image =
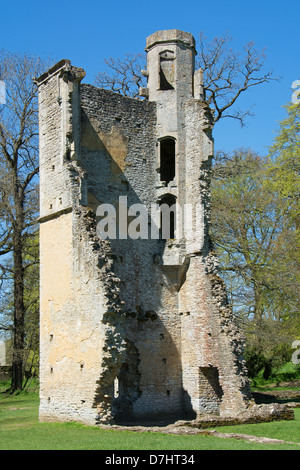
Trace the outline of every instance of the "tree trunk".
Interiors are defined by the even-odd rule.
[[[263,316],[264,310],[262,304],[262,295],[260,286],[258,284],[254,283],[254,317],[256,328],[256,334],[257,348],[260,353],[264,353],[263,349],[264,341],[263,334],[264,336],[263,325]]]
[[[25,314],[24,303],[24,274],[22,250],[22,241],[21,232],[14,235],[14,333],[13,352],[12,375],[12,384],[11,388],[13,392],[17,390],[22,390],[23,372],[24,335],[24,318]]]
[[[14,279],[14,330],[13,351],[12,374],[12,378],[11,391],[14,392],[18,390],[22,390],[23,374],[24,340],[25,335],[24,322],[25,315],[24,298],[24,277],[23,254],[23,240],[22,235],[24,219],[23,196],[19,189],[19,185],[15,183],[14,193],[15,211],[15,224],[13,238]]]

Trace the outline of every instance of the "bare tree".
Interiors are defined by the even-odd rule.
[[[141,69],[146,67],[146,56],[141,54],[126,54],[124,60],[111,58],[105,59],[105,63],[109,68],[112,73],[107,73],[105,72],[96,74],[95,85],[101,88],[108,89],[123,95],[132,97],[139,98],[139,87],[145,86],[146,79],[141,74]]]
[[[243,126],[247,117],[252,115],[251,109],[241,110],[235,107],[241,94],[254,86],[263,84],[278,79],[273,76],[273,71],[265,71],[265,63],[266,57],[264,51],[259,51],[254,47],[254,43],[247,44],[242,52],[237,52],[229,47],[231,39],[227,33],[209,42],[201,32],[199,39],[198,52],[196,59],[196,68],[201,68],[203,72],[205,100],[214,112],[214,123],[223,118],[235,118]],[[146,87],[146,80],[141,73],[141,69],[146,69],[146,56],[141,54],[127,54],[124,59],[109,59],[104,61],[110,72],[98,73],[95,80],[95,85],[128,96],[139,98],[139,87]]]
[[[6,86],[6,102],[0,107],[0,191],[1,195],[0,210],[0,255],[6,260],[2,265],[2,274],[13,284],[13,342],[12,391],[22,389],[25,328],[24,280],[27,267],[26,258],[26,247],[29,246],[28,238],[34,236],[34,229],[38,212],[37,177],[39,171],[38,158],[38,125],[37,102],[37,89],[32,80],[33,76],[39,75],[46,67],[45,61],[39,58],[26,55],[18,55],[2,50],[0,54],[0,75]]]
[[[255,49],[253,41],[245,46],[243,53],[234,51],[229,45],[232,39],[227,33],[209,42],[202,32],[200,35],[196,65],[203,70],[203,78],[204,82],[205,98],[210,107],[214,110],[214,122],[218,121],[222,118],[229,117],[239,120],[242,127],[245,123],[246,117],[251,115],[251,108],[244,111],[233,107],[242,93],[254,86],[269,82],[278,79],[273,76],[273,71],[264,71],[266,57],[264,51],[259,51]]]

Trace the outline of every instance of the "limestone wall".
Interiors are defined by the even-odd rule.
[[[78,126],[76,108],[79,99],[76,73],[70,69],[69,64],[62,63],[62,67],[50,72],[46,77],[42,77],[39,88],[40,118],[41,177],[40,258],[40,307],[41,313],[40,338],[40,420],[78,420],[89,423],[94,423],[99,419],[110,419],[110,406],[103,406],[107,387],[107,379],[103,373],[106,355],[110,351],[111,341],[109,336],[112,331],[117,333],[119,327],[118,318],[113,318],[119,308],[114,297],[118,293],[117,281],[111,268],[110,247],[94,239],[95,234],[94,217],[81,203],[87,198],[84,182],[84,171],[77,163],[78,155],[75,151],[75,142],[78,137]],[[111,371],[114,378],[120,365],[117,358]],[[115,339],[112,346],[118,345],[121,359],[122,341]]]

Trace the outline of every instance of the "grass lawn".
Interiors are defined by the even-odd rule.
[[[12,396],[5,394],[0,394],[0,450],[300,450],[300,446],[283,444],[259,444],[233,439],[223,439],[212,436],[198,435],[168,435],[160,433],[148,432],[141,433],[130,431],[105,430],[76,423],[39,423],[38,418],[38,409],[39,401],[37,393],[23,393],[17,396]],[[252,434],[253,435],[276,438],[294,442],[300,442],[300,409],[296,409],[296,420],[228,427],[216,428],[219,431]]]
[[[295,420],[291,421],[276,421],[267,423],[251,424],[247,424],[232,426],[224,426],[216,428],[218,432],[234,433],[256,435],[254,436],[272,438],[292,442],[300,443],[300,408],[295,408]],[[299,448],[300,451],[300,445]]]

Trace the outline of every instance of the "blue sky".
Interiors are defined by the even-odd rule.
[[[290,101],[292,93],[291,84],[300,77],[299,42],[300,1],[262,1],[253,0],[248,2],[215,0],[211,2],[201,0],[185,2],[179,1],[161,1],[153,0],[149,2],[113,0],[115,1],[89,0],[68,2],[63,0],[39,1],[4,1],[0,4],[0,47],[15,52],[26,52],[58,59],[69,58],[75,66],[83,67],[87,74],[84,82],[92,83],[97,72],[105,70],[104,59],[111,57],[121,57],[126,53],[136,53],[144,50],[146,37],[156,31],[164,29],[179,29],[192,33],[197,41],[201,30],[210,40],[226,32],[232,37],[232,48],[240,50],[248,42],[253,41],[258,49],[265,49],[267,57],[266,69],[274,69],[274,75],[282,77],[281,81],[255,87],[241,99],[240,106],[247,108],[253,105],[254,118],[249,118],[245,128],[241,128],[237,121],[222,119],[215,127],[215,149],[229,151],[241,147],[250,147],[263,154],[267,153],[268,146],[272,144],[279,123],[285,116],[285,110],[281,107]]]

